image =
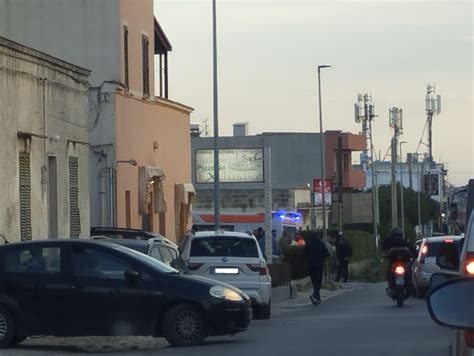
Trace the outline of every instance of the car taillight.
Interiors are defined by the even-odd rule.
[[[454,240],[452,239],[446,239],[442,242],[447,243],[454,243]]]
[[[395,274],[400,275],[406,274],[405,273],[405,268],[402,266],[396,266],[394,270]]]
[[[474,252],[469,252],[466,257],[464,265],[464,271],[467,276],[474,276]]]
[[[419,263],[422,264],[424,264],[426,256],[427,256],[428,250],[428,244],[425,242],[423,242],[420,249]]]
[[[255,264],[247,264],[247,266],[251,271],[255,272],[259,272],[259,275],[264,276],[262,275],[267,275],[268,271],[265,265]]]
[[[474,348],[474,330],[465,330],[464,333],[464,339],[466,346],[470,348]]]
[[[187,266],[189,270],[194,271],[198,270],[203,264],[204,263],[189,263],[188,266]]]

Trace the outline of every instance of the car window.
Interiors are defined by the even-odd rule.
[[[122,246],[118,245],[114,245],[113,248],[133,258],[138,259],[142,263],[153,269],[162,273],[179,273],[177,270],[165,264],[158,260],[147,255],[144,255],[134,250],[126,248]]]
[[[198,256],[201,257],[218,257],[222,256],[231,257],[248,257],[257,258],[259,257],[257,247],[255,240],[247,238],[231,237],[225,237],[213,236],[213,237],[193,239],[191,245],[191,251],[190,255],[194,257]]]
[[[4,271],[12,273],[18,273],[53,274],[57,274],[62,272],[61,267],[61,251],[59,247],[45,247],[31,246],[29,247],[13,249],[5,253],[3,261],[4,263]]]
[[[174,261],[175,260],[179,258],[179,252],[175,249],[168,247],[167,248],[169,251]]]
[[[440,247],[442,244],[441,240],[440,242],[430,242],[428,245],[428,249],[426,257],[434,257],[438,256],[438,254]],[[455,240],[453,243],[457,246],[460,251],[461,251],[462,247],[459,240]]]
[[[98,249],[78,247],[73,247],[73,263],[75,275],[80,277],[112,279],[125,280],[124,272],[133,268],[131,264],[127,261],[107,252]]]
[[[159,249],[162,256],[162,262],[168,265],[172,264],[171,263],[174,259],[170,252],[168,248],[164,246],[159,246]]]
[[[156,246],[151,250],[150,255],[150,256],[160,261],[162,261],[162,259],[158,246]]]

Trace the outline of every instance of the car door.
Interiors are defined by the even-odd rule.
[[[83,333],[87,335],[138,335],[147,334],[154,320],[149,310],[151,293],[147,283],[147,274],[136,263],[114,251],[114,249],[103,246],[84,246],[78,245],[71,248],[74,277],[74,283],[77,293],[76,297],[81,306],[78,310],[78,317],[82,324]],[[134,270],[140,274],[140,280],[132,281],[126,278],[125,272]]]
[[[2,256],[2,270],[0,278],[0,283],[4,288],[6,295],[11,298],[18,304],[25,316],[29,331],[33,334],[68,334],[72,333],[70,326],[71,311],[73,307],[73,291],[72,278],[64,256],[64,248],[55,244],[35,244],[31,243],[7,249]]]

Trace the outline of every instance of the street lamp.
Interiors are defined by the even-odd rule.
[[[402,148],[402,144],[408,143],[405,141],[400,141],[399,146],[400,144],[400,182],[401,202],[401,221],[402,235],[404,239],[405,237],[405,231],[404,212],[404,196],[403,175],[403,163]]]
[[[327,241],[327,234],[326,213],[325,190],[325,165],[324,146],[323,142],[324,140],[323,127],[322,114],[321,91],[321,82],[320,75],[321,69],[326,68],[330,68],[330,65],[318,65],[317,70],[318,68],[318,82],[319,104],[319,113],[320,135],[320,141],[321,161],[320,159],[321,167],[321,176],[322,198],[322,204],[323,226],[323,239]]]

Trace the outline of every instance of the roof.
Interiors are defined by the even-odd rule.
[[[155,54],[162,54],[173,50],[171,44],[156,18],[154,18],[154,40]]]
[[[253,238],[252,234],[240,232],[230,231],[216,230],[218,231],[206,231],[196,232],[191,235],[195,237],[196,238],[201,238],[217,236],[222,237],[230,237],[249,238]]]

